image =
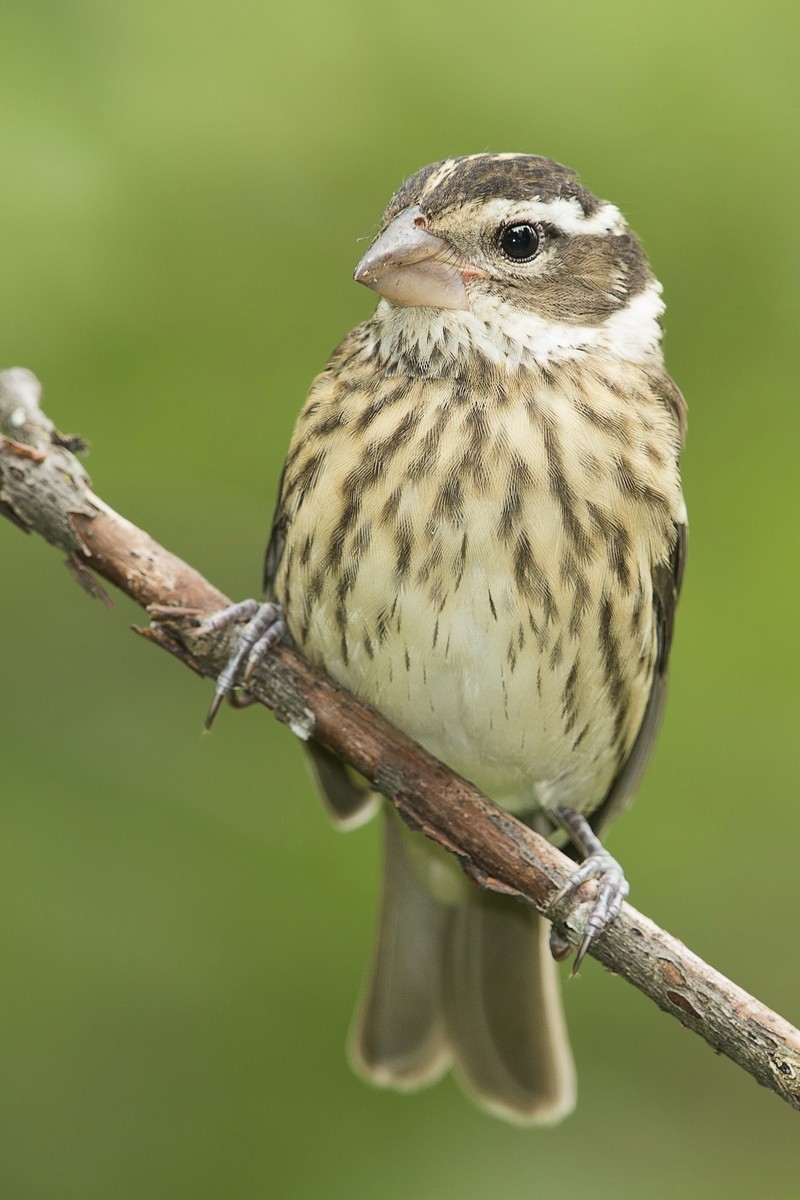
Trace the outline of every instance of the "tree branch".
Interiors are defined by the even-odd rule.
[[[555,847],[485,798],[479,792],[286,647],[280,645],[254,675],[248,691],[304,740],[312,737],[361,772],[394,803],[409,822],[458,857],[465,871],[483,887],[518,897],[548,917],[577,945],[590,902],[551,909],[551,900],[574,867]],[[122,590],[143,607],[164,606],[206,613],[228,604],[230,600],[195,571],[97,498],[74,452],[84,449],[80,439],[61,436],[39,407],[40,385],[31,373],[19,368],[0,373],[0,512],[26,532],[36,532],[66,554],[69,571],[91,594],[106,597],[93,572]],[[800,1108],[800,1031],[717,972],[626,903],[614,924],[592,944],[589,953],[610,968],[796,1108]],[[235,629],[205,638],[192,636],[190,612],[160,619],[141,634],[204,676],[215,678],[227,660],[236,637]]]

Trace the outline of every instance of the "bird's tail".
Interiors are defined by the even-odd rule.
[[[467,1091],[487,1110],[518,1123],[552,1123],[569,1114],[575,1103],[575,1071],[566,1032],[555,964],[548,950],[548,924],[533,911],[512,899],[481,890],[464,878],[449,856],[405,828],[393,809],[385,805],[385,875],[375,952],[351,1035],[351,1058],[357,1071],[373,1083],[405,1090],[430,1084],[452,1065]]]

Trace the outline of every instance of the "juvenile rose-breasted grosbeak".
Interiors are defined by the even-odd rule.
[[[633,795],[651,751],[663,709],[669,648],[685,549],[685,510],[678,473],[685,404],[662,364],[660,287],[618,209],[587,192],[571,171],[543,157],[484,154],[432,164],[414,175],[395,195],[354,277],[382,296],[374,317],[347,335],[313,385],[290,445],[265,565],[266,605],[258,612],[218,692],[227,691],[247,650],[262,633],[260,649],[286,633],[303,654],[505,807],[557,842],[570,841],[584,859],[571,884],[597,878],[598,896],[580,954],[618,910],[627,889],[623,873],[596,838]],[[351,1040],[355,1066],[373,1082],[409,1089],[434,1080],[451,1064],[480,1104],[515,1121],[555,1121],[574,1105],[574,1072],[548,940],[548,922],[513,900],[479,890],[444,852],[409,831],[385,809],[385,878],[376,949]],[[370,814],[376,803],[331,755],[311,746],[317,777],[335,818],[346,826]]]

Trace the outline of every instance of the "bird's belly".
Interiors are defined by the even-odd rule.
[[[588,811],[600,803],[630,747],[641,720],[650,684],[652,628],[648,627],[622,645],[617,632],[618,677],[612,683],[597,658],[596,638],[602,615],[591,605],[579,630],[569,633],[567,621],[535,609],[499,571],[474,564],[466,567],[458,587],[432,600],[429,587],[407,585],[382,597],[370,570],[363,570],[350,593],[344,614],[332,595],[315,604],[300,647],[339,682],[385,714],[397,726],[509,810],[526,811],[560,802]],[[556,610],[570,611],[569,589],[551,589]],[[619,695],[613,703],[609,688],[625,691],[625,729],[620,729]],[[615,629],[632,628],[628,613],[615,612]]]

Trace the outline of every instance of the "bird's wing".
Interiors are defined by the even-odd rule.
[[[353,828],[368,820],[378,808],[379,798],[369,787],[368,782],[353,772],[338,758],[318,743],[310,740],[306,745],[312,775],[335,823],[342,828]],[[281,502],[285,472],[284,466],[278,490],[278,501],[265,556],[263,575],[264,599],[274,600],[274,582],[285,547],[286,535],[286,514]]]
[[[667,665],[673,633],[675,613],[685,566],[687,539],[686,524],[676,524],[676,537],[669,562],[658,564],[653,572],[652,581],[657,637],[656,661],[651,691],[640,728],[629,755],[601,804],[590,817],[590,824],[598,836],[631,802],[650,758],[664,711],[667,688]]]

